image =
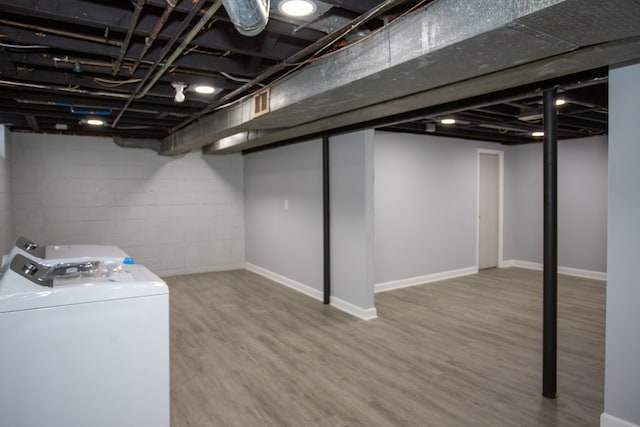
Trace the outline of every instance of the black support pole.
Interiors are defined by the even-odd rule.
[[[330,241],[330,188],[329,153],[329,136],[323,136],[322,143],[322,159],[323,193],[323,256],[324,260],[323,277],[324,286],[323,295],[323,304],[330,304],[331,286]]]
[[[556,89],[544,90],[543,97],[544,107],[543,123],[544,127],[544,256],[543,279],[544,283],[543,302],[543,396],[549,398],[556,398],[557,362],[557,124]]]

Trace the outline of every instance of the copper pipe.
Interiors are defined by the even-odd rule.
[[[107,68],[113,68],[113,63],[106,62],[102,61],[96,61],[77,59],[69,58],[68,56],[60,57],[56,56],[51,58],[54,64],[58,62],[68,64],[76,64]]]
[[[167,0],[167,8],[166,8],[156,24],[151,34],[146,38],[144,47],[137,60],[130,70],[130,74],[133,74],[146,54],[157,38],[160,32],[164,26],[169,17],[175,8],[177,3],[176,0],[173,1]]]
[[[103,38],[91,36],[45,27],[11,21],[3,19],[0,19],[0,23],[11,26],[30,30],[43,32],[77,39],[115,46],[122,47],[122,43],[120,42]]]
[[[145,76],[136,89],[131,95],[126,103],[110,127],[115,128],[119,121],[134,100],[144,97],[152,87],[167,70],[184,50],[197,34],[206,24],[221,6],[221,0],[216,0],[214,4],[207,10],[195,26],[189,31],[184,39],[178,47],[174,49],[174,46],[178,39],[187,29],[191,21],[206,0],[198,0],[189,13],[178,30],[171,39],[165,46],[158,59],[150,68]],[[175,50],[164,64],[160,64],[168,54],[171,49]],[[161,67],[152,78],[150,82],[146,83],[159,65],[161,65]]]

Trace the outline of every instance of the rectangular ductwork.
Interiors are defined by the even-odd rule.
[[[270,112],[270,89],[269,87],[256,93],[252,97],[252,118],[256,118],[261,116]]]
[[[390,24],[371,36],[313,63],[270,86],[269,113],[252,114],[255,99],[251,97],[203,118],[165,139],[164,148],[180,151],[213,144],[208,152],[235,151],[316,132],[327,132],[341,125],[367,121],[375,117],[395,114],[531,83],[640,57],[640,3],[633,0],[526,0],[515,2],[508,0],[440,0],[404,18]],[[233,136],[234,144],[216,142]]]

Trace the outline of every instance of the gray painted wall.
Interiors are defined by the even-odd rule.
[[[331,232],[331,277],[332,295],[364,309],[374,308],[374,194],[374,134],[373,129],[349,134],[332,137],[330,144]]]
[[[375,283],[382,283],[472,267],[476,264],[477,160],[479,147],[504,151],[504,223],[503,259],[542,263],[542,189],[542,144],[534,144],[512,147],[480,142],[424,136],[377,132],[375,138]],[[559,266],[599,272],[606,272],[607,176],[607,137],[594,137],[583,139],[560,141],[559,146]]]
[[[108,138],[13,133],[12,137],[11,176],[12,180],[13,238],[23,235],[43,244],[106,244],[120,246],[139,262],[162,276],[238,268],[244,265],[243,194],[242,156],[238,155],[222,156],[206,156],[199,152],[173,157],[158,156],[154,151],[119,147]]]
[[[244,166],[245,198],[246,261],[263,268],[321,291],[323,287],[322,196],[322,145],[320,140],[312,141],[246,155]],[[289,202],[285,210],[285,200]]]
[[[245,218],[247,262],[310,287],[320,292],[323,288],[322,146],[320,139],[245,155]],[[362,309],[374,308],[373,293],[373,130],[331,137],[330,147],[331,223],[331,266],[332,296]],[[289,202],[285,210],[285,200]]]
[[[12,228],[12,217],[11,213],[12,209],[11,192],[11,173],[10,150],[10,141],[11,133],[6,129],[4,125],[0,125],[0,253],[4,254],[8,252],[14,243]]]
[[[375,281],[381,283],[472,267],[476,265],[478,148],[503,149],[498,145],[464,140],[404,134],[377,132],[375,138]]]
[[[558,262],[559,266],[606,273],[607,175],[607,137],[601,137],[560,141],[558,147]],[[505,216],[509,219],[505,234],[505,258],[538,263],[542,263],[543,233],[543,181],[542,144],[531,144],[509,148],[505,161]]]
[[[538,144],[530,144],[512,148],[505,153],[505,216],[509,225],[505,230],[505,258],[538,263],[542,262],[543,228],[542,167],[542,146]]]
[[[605,382],[605,413],[627,421],[640,426],[640,341],[638,331],[640,323],[640,281],[638,271],[640,255],[640,172],[638,165],[640,154],[637,126],[640,108],[640,64],[611,70],[609,74],[609,127],[610,131],[609,160],[608,282],[607,291]]]

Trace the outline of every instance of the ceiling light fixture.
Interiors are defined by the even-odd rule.
[[[93,126],[104,126],[105,122],[103,120],[97,119],[87,119],[86,122],[86,124]]]
[[[531,133],[531,136],[536,137],[542,137],[544,136],[544,132],[540,131],[535,131]]]
[[[214,93],[215,89],[214,87],[205,85],[195,86],[195,92],[202,94],[210,94]]]
[[[440,123],[445,125],[449,125],[457,123],[456,122],[456,120],[452,118],[443,118],[445,119],[441,119]]]
[[[175,90],[175,95],[174,100],[176,103],[180,103],[184,102],[186,98],[184,92],[184,91],[188,85],[183,83],[172,83],[172,86]]]
[[[295,17],[302,17],[310,15],[315,12],[316,8],[315,3],[310,0],[282,0],[278,5],[278,10],[285,15]]]
[[[566,100],[560,98],[556,100],[555,104],[556,106],[560,106],[566,104]]]

